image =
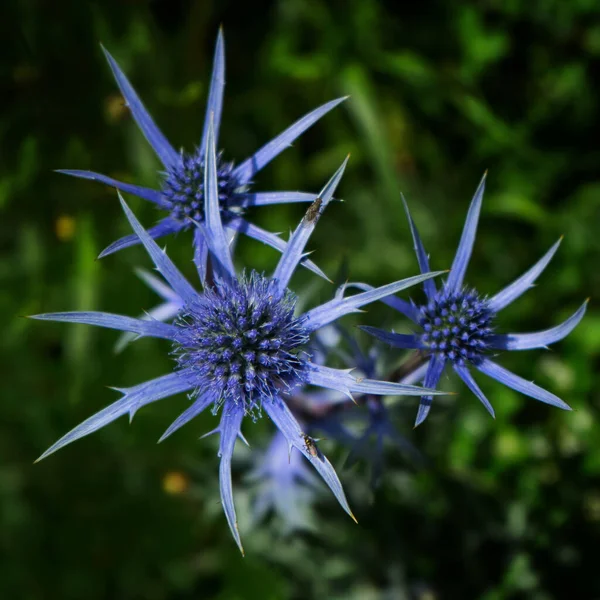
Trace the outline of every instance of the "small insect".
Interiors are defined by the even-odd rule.
[[[322,203],[322,199],[318,197],[310,206],[307,211],[305,217],[308,222],[314,222],[319,217],[320,211],[319,213]]]
[[[299,434],[303,438],[306,450],[309,452],[310,456],[314,458],[318,457],[319,452],[315,443],[317,440],[311,437],[304,433]]]

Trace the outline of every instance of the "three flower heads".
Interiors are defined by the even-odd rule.
[[[239,275],[235,271],[227,227],[234,219],[231,207],[241,193],[235,191],[225,202],[215,142],[215,109],[207,114],[207,131],[197,163],[202,178],[193,192],[198,204],[196,213],[168,217],[181,228],[194,230],[194,254],[204,289],[199,293],[181,273],[155,241],[156,234],[145,230],[121,198],[123,209],[133,229],[136,240],[142,243],[173,295],[181,300],[181,308],[173,323],[133,318],[101,312],[74,312],[37,315],[36,319],[90,324],[170,341],[170,354],[175,358],[173,372],[133,387],[118,389],[123,397],[82,423],[50,447],[40,459],[128,413],[130,420],[141,406],[183,392],[189,393],[190,405],[165,431],[162,440],[209,407],[220,416],[219,425],[212,433],[219,433],[220,479],[221,499],[232,534],[241,548],[232,492],[231,459],[237,438],[244,440],[241,428],[245,415],[255,420],[265,411],[286,440],[290,451],[294,448],[305,456],[329,486],[344,509],[352,516],[340,482],[331,464],[306,434],[287,403],[290,394],[300,386],[308,384],[338,391],[352,399],[352,394],[415,395],[445,393],[405,384],[352,377],[350,370],[333,369],[312,362],[308,349],[311,336],[319,329],[368,304],[442,273],[423,274],[348,297],[340,290],[332,300],[299,315],[295,311],[296,297],[288,288],[291,277],[299,264],[306,263],[305,246],[320,217],[331,200],[345,169],[347,159],[312,202],[288,243],[278,243],[283,253],[271,277],[253,271]],[[114,62],[109,58],[128,103],[147,137],[164,154],[165,142]],[[220,108],[222,92],[222,60],[223,42],[220,34],[218,41],[209,108]],[[212,273],[209,283],[206,270],[208,256]],[[134,242],[129,238],[111,252]],[[281,141],[266,147],[281,147]],[[262,161],[253,158],[254,166]]]
[[[89,171],[63,171],[71,175],[97,180],[148,200],[169,214],[146,232],[119,194],[121,204],[134,233],[108,246],[102,256],[141,242],[165,282],[156,282],[176,309],[164,312],[170,323],[154,318],[135,318],[100,312],[70,312],[35,315],[35,319],[92,324],[140,336],[167,339],[174,362],[173,372],[129,388],[116,388],[123,396],[63,436],[39,458],[44,458],[66,445],[97,430],[127,413],[131,420],[139,407],[182,392],[187,393],[191,404],[164,432],[161,441],[209,407],[220,420],[213,432],[219,434],[219,475],[222,506],[234,538],[243,553],[233,500],[231,462],[236,439],[245,440],[241,430],[244,416],[256,421],[265,411],[289,446],[302,454],[328,485],[345,511],[354,518],[335,470],[296,417],[289,401],[295,391],[309,384],[334,391],[351,400],[354,394],[369,396],[410,395],[422,397],[416,424],[425,420],[433,396],[445,393],[435,389],[445,363],[450,362],[471,390],[492,410],[471,376],[470,365],[522,392],[565,409],[569,407],[556,397],[506,370],[488,357],[490,350],[540,348],[567,335],[583,316],[585,305],[562,325],[542,333],[499,335],[494,330],[494,315],[530,287],[556,251],[557,243],[531,270],[490,300],[462,286],[473,243],[483,194],[483,181],[473,200],[450,275],[438,292],[431,279],[444,272],[429,272],[428,259],[409,214],[421,274],[376,288],[360,283],[361,292],[346,297],[347,285],[339,289],[332,300],[297,315],[295,296],[288,285],[299,264],[324,277],[323,271],[307,259],[306,244],[341,180],[347,159],[318,195],[298,192],[251,192],[252,177],[291,142],[343,99],[334,100],[309,113],[238,166],[223,162],[216,149],[224,89],[224,41],[220,31],[217,41],[202,142],[195,153],[177,153],[158,129],[120,68],[107,52],[107,59],[133,116],[164,166],[161,190],[138,187]],[[392,305],[424,330],[411,336],[369,328],[369,332],[399,348],[416,348],[427,358],[426,366],[408,384],[352,376],[352,369],[333,369],[310,359],[311,338],[320,329],[378,299]],[[243,213],[247,207],[289,202],[310,202],[309,208],[287,242],[247,221]],[[252,271],[235,272],[232,239],[241,232],[278,249],[282,254],[271,276]],[[154,239],[179,230],[192,230],[194,258],[203,290],[196,291]],[[400,299],[394,294],[421,282],[425,287],[428,302],[421,306]],[[425,388],[411,385],[423,379]]]

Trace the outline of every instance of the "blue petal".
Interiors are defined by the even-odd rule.
[[[351,517],[355,522],[356,520],[349,506],[340,481],[333,467],[326,457],[320,453],[316,456],[312,455],[306,445],[304,436],[305,434],[298,422],[287,406],[282,400],[276,398],[271,401],[267,401],[263,403],[263,407],[278,429],[285,437],[289,445],[294,447],[301,452],[317,471],[332,491],[342,507]]]
[[[221,208],[219,202],[219,193],[217,175],[215,141],[212,120],[209,124],[206,151],[204,158],[204,201],[205,221],[203,231],[206,243],[213,257],[213,268],[218,275],[235,279],[235,271],[232,260],[231,254],[221,218]]]
[[[412,277],[389,284],[358,294],[345,298],[341,297],[337,297],[326,303],[307,312],[306,326],[310,331],[314,331],[327,324],[332,322],[345,315],[355,312],[360,312],[360,307],[422,282],[429,278],[437,276],[447,271],[438,271]]]
[[[136,273],[150,288],[162,297],[166,301],[150,310],[138,318],[145,320],[167,322],[172,320],[179,312],[184,304],[180,297],[161,279],[144,270],[146,269],[136,268]],[[115,353],[119,353],[123,351],[128,344],[134,341],[138,338],[137,334],[130,332],[125,332],[118,338],[114,349]]]
[[[182,225],[176,221],[168,217],[163,219],[154,226],[147,230],[147,234],[153,239],[157,239],[164,236],[172,233],[176,233],[182,229]],[[120,250],[140,243],[140,239],[138,235],[132,234],[119,239],[111,244],[101,252],[98,258],[103,258]]]
[[[166,254],[156,243],[144,229],[129,208],[121,196],[119,196],[124,212],[132,227],[149,254],[155,265],[161,274],[173,289],[186,304],[199,298],[198,294],[176,267]]]
[[[442,357],[436,354],[433,354],[430,359],[424,381],[424,386],[427,388],[435,388],[437,385],[444,369],[446,360]],[[431,395],[421,397],[415,424],[415,427],[419,426],[426,418],[430,410],[433,399]]]
[[[400,383],[407,384],[414,384],[422,382],[425,378],[429,363],[429,358],[427,358],[426,362],[418,367],[400,380]]]
[[[149,201],[166,210],[170,210],[171,206],[163,197],[161,193],[152,189],[122,182],[101,174],[90,171],[80,170],[72,170],[60,169],[55,172],[80,178],[97,181],[118,189],[124,192],[129,193]]]
[[[173,320],[182,308],[181,302],[165,302],[150,310],[146,313],[138,317],[143,320],[167,322]],[[124,350],[127,345],[140,337],[137,334],[132,332],[126,332],[119,336],[119,337],[115,344],[114,351],[115,353],[119,353]]]
[[[447,395],[448,392],[433,389],[433,385],[424,387],[409,385],[401,383],[364,379],[358,381],[350,387],[351,391],[359,393],[381,395],[385,396],[390,395],[395,395],[416,396],[421,395],[425,392],[431,395]]]
[[[572,410],[569,406],[558,397],[533,383],[522,378],[489,359],[484,359],[484,361],[477,367],[480,371],[513,389],[542,402],[555,406],[564,410]]]
[[[231,461],[236,441],[241,429],[241,425],[244,415],[244,410],[242,405],[236,405],[232,403],[227,403],[223,408],[220,424],[220,440],[219,455],[220,459],[219,476],[221,500],[228,523],[233,536],[243,556],[244,552],[239,533],[233,498],[231,471]]]
[[[352,398],[351,392],[367,394],[384,395],[400,395],[421,396],[425,393],[436,395],[446,395],[447,392],[399,383],[366,379],[357,379],[351,375],[352,369],[346,370],[335,369],[310,363],[306,375],[308,383],[317,386],[338,391]]]
[[[454,369],[463,381],[477,397],[488,411],[494,419],[495,415],[494,409],[473,378],[467,366],[455,364]]]
[[[281,204],[303,202],[313,202],[319,197],[315,194],[300,192],[281,191],[283,192],[269,192],[247,193],[234,196],[235,201],[235,205],[244,208],[256,206],[263,206]]]
[[[179,160],[179,156],[155,124],[152,118],[141,102],[134,89],[116,62],[106,49],[102,47],[118,85],[135,120],[142,132],[165,167],[169,167],[177,164]]]
[[[251,157],[239,165],[233,172],[233,176],[243,183],[249,182],[254,176],[259,171],[274,158],[286,148],[290,146],[294,140],[328,112],[348,97],[344,97],[329,102],[312,111],[297,121],[284,131],[260,149]]]
[[[423,392],[436,396],[444,396],[449,392],[446,392],[427,387],[422,387],[414,385],[407,385],[403,383],[395,383],[392,381],[378,381],[374,379],[359,379],[350,387],[350,391],[365,394],[375,394],[379,396],[418,396],[423,394]]]
[[[318,221],[331,199],[344,173],[349,157],[347,157],[342,164],[320,192],[316,201],[310,206],[305,215],[291,237],[281,257],[272,278],[277,281],[278,288],[282,293],[288,286],[291,278],[298,264],[304,256],[304,249]]]
[[[354,401],[350,388],[352,384],[356,383],[356,379],[350,374],[354,369],[349,369],[343,370],[326,367],[322,365],[317,365],[310,362],[306,374],[307,383],[316,386],[337,391],[344,395],[351,400]],[[343,398],[335,398],[335,400],[327,403],[327,405],[344,401]]]
[[[229,228],[236,232],[242,233],[256,240],[268,245],[282,253],[288,244],[275,234],[269,232],[245,220],[244,218],[235,216],[229,219],[225,222],[225,227]],[[307,258],[302,258],[300,264],[324,279],[330,281],[324,272],[312,261]]]
[[[177,329],[173,326],[157,321],[143,320],[109,313],[89,311],[91,312],[64,312],[40,314],[28,317],[34,319],[61,322],[80,323],[135,333],[143,337],[155,337],[173,340],[177,333]]]
[[[416,324],[418,321],[419,311],[415,305],[393,295],[389,295],[379,300],[390,307],[400,312]],[[367,291],[375,289],[374,286],[362,283],[350,283],[345,287],[350,288],[356,288],[363,291]]]
[[[205,393],[198,398],[182,413],[175,420],[167,429],[157,442],[159,443],[168,437],[173,433],[198,415],[210,404],[214,401],[214,396],[210,393]]]
[[[428,257],[417,229],[411,215],[406,200],[402,194],[402,200],[409,223],[414,245],[414,247],[421,273],[426,273],[430,271]],[[430,300],[436,295],[436,287],[433,280],[429,279],[424,282],[424,290],[427,297]]]
[[[388,332],[378,328],[369,326],[359,326],[360,329],[393,347],[407,349],[420,349],[424,347],[416,335],[399,334],[392,332]]]
[[[194,231],[194,263],[198,272],[199,277],[203,287],[205,286],[207,269],[208,251],[208,247],[204,238],[204,235],[200,227],[196,227]]]
[[[562,240],[562,236],[547,252],[538,262],[520,277],[494,296],[488,302],[488,306],[492,311],[497,312],[506,307],[519,297],[530,288],[533,287],[534,282],[547,266],[557,250]]]
[[[130,388],[117,389],[124,394],[122,398],[97,413],[76,427],[60,439],[41,455],[36,462],[41,460],[68,444],[98,430],[123,415],[129,413],[131,418],[139,407],[181,392],[185,392],[193,388],[193,384],[184,371],[169,374]]]
[[[445,286],[448,291],[453,292],[459,292],[462,287],[472,250],[476,234],[479,216],[485,187],[486,173],[483,177],[476,191],[470,206],[461,238],[451,269],[448,279]]]
[[[205,156],[209,128],[212,119],[214,128],[215,144],[218,144],[219,130],[221,120],[225,82],[225,62],[224,39],[222,28],[220,27],[216,43],[213,63],[213,67],[204,123],[201,145],[200,156]]]
[[[165,300],[172,303],[178,303],[183,305],[183,302],[179,296],[161,279],[144,269],[140,268],[135,269],[136,274],[144,283]]]
[[[588,301],[586,301],[574,314],[561,324],[555,327],[545,330],[533,333],[519,334],[500,334],[492,336],[490,346],[495,349],[512,350],[525,350],[539,348],[547,348],[548,345],[556,342],[564,338],[579,324],[585,313]]]

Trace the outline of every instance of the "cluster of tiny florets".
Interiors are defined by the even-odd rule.
[[[198,380],[197,393],[213,390],[215,394],[214,412],[227,400],[243,404],[247,414],[255,418],[260,415],[260,402],[290,391],[303,381],[308,357],[302,350],[309,338],[301,319],[294,316],[296,296],[287,290],[283,295],[278,292],[274,281],[252,271],[251,276],[242,276],[239,281],[207,289],[195,305],[186,307],[176,323],[179,328],[178,340],[175,345],[175,354],[180,367],[184,369],[193,368]]]
[[[428,352],[440,354],[455,363],[460,364],[466,362],[478,364],[482,361],[485,353],[489,346],[489,339],[493,331],[492,324],[494,314],[488,307],[487,301],[483,299],[474,290],[463,290],[457,293],[449,293],[442,289],[435,298],[420,308],[418,322],[424,331],[419,338]]]
[[[193,154],[181,153],[179,164],[169,167],[165,174],[162,192],[171,204],[171,218],[191,226],[193,221],[200,222],[204,221],[204,162],[199,150]],[[234,175],[234,162],[224,162],[219,154],[217,161],[217,177],[219,192],[219,202],[222,209],[227,210],[230,206],[232,197],[243,190],[241,186]]]

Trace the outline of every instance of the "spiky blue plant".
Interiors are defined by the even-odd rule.
[[[309,469],[299,453],[289,453],[289,444],[282,432],[276,431],[266,450],[256,456],[255,466],[246,478],[257,486],[252,508],[254,521],[259,522],[271,511],[280,518],[285,533],[300,529],[311,529],[312,523],[310,508],[320,488],[320,481]]]
[[[132,417],[141,406],[181,392],[188,392],[191,404],[164,432],[161,441],[210,406],[221,415],[219,426],[214,430],[220,434],[220,484],[222,503],[233,536],[242,550],[233,501],[231,475],[231,458],[244,416],[259,417],[264,410],[289,443],[305,456],[327,483],[346,512],[352,516],[340,482],[331,464],[309,440],[284,399],[300,385],[306,383],[342,392],[350,397],[353,392],[386,395],[423,395],[424,388],[367,379],[358,380],[348,371],[314,364],[305,350],[313,332],[364,305],[426,280],[440,273],[423,274],[348,297],[339,294],[330,301],[299,315],[294,315],[295,297],[288,289],[289,282],[304,253],[305,246],[324,209],[330,201],[345,168],[346,161],[323,189],[292,235],[271,278],[254,272],[248,275],[236,276],[219,209],[216,151],[213,132],[210,124],[205,153],[204,206],[206,220],[198,225],[210,251],[215,283],[198,293],[143,228],[121,198],[123,209],[133,229],[169,286],[185,303],[174,325],[100,312],[73,312],[36,315],[37,319],[90,324],[170,340],[176,366],[172,373],[130,388],[119,389],[123,397],[76,427],[48,449],[41,458],[127,414]]]
[[[209,94],[200,146],[193,152],[177,152],[158,128],[114,58],[103,48],[110,67],[134,119],[163,165],[164,170],[160,175],[162,182],[159,189],[152,189],[122,182],[96,172],[81,170],[59,170],[60,173],[101,182],[144,199],[168,214],[147,231],[155,239],[184,230],[194,230],[194,259],[203,282],[206,270],[208,248],[202,232],[195,224],[205,222],[204,204],[205,192],[204,184],[205,156],[209,125],[212,119],[217,144],[222,111],[225,75],[224,36],[220,29],[217,39]],[[304,116],[237,166],[232,162],[223,161],[222,153],[217,155],[218,204],[222,222],[232,236],[242,233],[282,251],[286,244],[277,236],[247,221],[242,215],[247,207],[297,202],[312,202],[317,197],[313,194],[300,192],[254,192],[250,190],[253,177],[298,137],[323,116],[346,98],[339,98],[323,105]],[[110,244],[99,256],[105,256],[140,242],[137,236],[129,235]],[[326,277],[311,261],[303,260],[303,265],[320,275]]]
[[[409,318],[421,331],[413,334],[400,334],[371,327],[361,327],[367,332],[397,348],[421,350],[429,359],[420,369],[418,381],[423,379],[425,387],[435,388],[446,365],[449,364],[494,418],[494,409],[472,376],[471,369],[474,368],[511,388],[535,399],[565,410],[571,410],[566,403],[550,392],[510,371],[491,358],[492,353],[503,350],[518,351],[545,347],[567,336],[582,319],[586,309],[587,301],[570,317],[560,325],[543,331],[521,334],[504,334],[496,332],[496,318],[499,312],[529,289],[551,260],[561,242],[560,238],[535,265],[508,286],[490,298],[463,284],[475,238],[486,180],[485,174],[471,202],[458,248],[448,277],[439,290],[433,281],[424,282],[426,303],[419,305],[390,296],[384,301]],[[429,259],[403,197],[404,205],[411,230],[418,263],[422,272],[429,271]],[[432,396],[422,396],[414,426],[421,424],[428,415],[432,402]]]

